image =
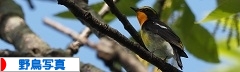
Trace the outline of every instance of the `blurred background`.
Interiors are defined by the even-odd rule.
[[[236,0],[166,0],[162,10],[161,15],[161,20],[171,26],[173,29],[181,39],[186,48],[185,50],[190,58],[182,58],[184,69],[183,67],[183,72],[233,72],[240,71],[240,41],[239,43],[240,37],[239,35],[240,31],[240,22],[239,24],[240,16],[240,10],[239,5],[240,1]],[[82,31],[85,26],[80,23],[68,10],[65,6],[57,4],[57,1],[53,0],[32,0],[33,8],[29,6],[28,0],[13,0],[21,6],[25,15],[25,20],[32,31],[38,35],[38,36],[52,47],[57,48],[66,48],[72,41],[72,39],[58,31],[55,30],[48,26],[43,23],[43,18],[46,17],[63,24],[68,27],[78,32]],[[159,12],[158,0],[119,0],[117,6],[122,13],[126,15],[131,24],[135,27],[136,31],[140,29],[134,12],[128,7],[132,6],[139,7],[146,6],[150,6]],[[75,57],[79,57],[83,63],[89,63],[107,72],[110,72],[103,62],[96,57],[96,50],[83,46]],[[115,16],[110,13],[108,13],[103,19],[112,27],[118,30],[127,37],[130,37],[130,34],[126,31],[121,23]],[[103,4],[103,0],[89,0],[89,5],[97,12]],[[3,49],[7,48],[14,51],[14,46],[5,42],[2,40],[0,40],[0,48]],[[89,40],[98,42],[98,38],[94,35],[91,35]]]

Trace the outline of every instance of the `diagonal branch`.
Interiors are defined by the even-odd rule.
[[[71,43],[68,47],[66,51],[68,53],[72,56],[77,53],[78,53],[78,50],[80,46],[82,46],[88,42],[88,39],[87,39],[90,34],[89,31],[90,33],[90,29],[88,28],[86,28],[79,34],[71,29],[66,27],[59,23],[52,20],[48,18],[44,18],[43,21],[46,25],[48,25],[54,29],[63,33],[69,36],[73,39],[77,41]]]
[[[77,41],[75,41],[70,44],[69,45],[67,49],[70,49],[71,52],[75,52],[70,54],[76,54],[77,53],[79,48],[81,48],[79,47],[85,45],[83,44],[87,42],[82,42],[82,41],[78,39],[80,38],[84,38],[86,40],[90,35],[91,33],[92,35],[92,32],[90,28],[89,27],[85,27],[83,31],[78,35],[78,38],[74,38],[74,36],[71,37],[73,38]],[[105,3],[103,7],[102,5],[102,7],[98,13],[99,16],[102,17],[106,15],[109,11],[109,8]],[[87,5],[86,1],[79,1],[80,3],[84,3],[84,5]],[[76,35],[75,37],[77,37]]]
[[[129,53],[129,50],[128,50],[124,47],[111,38],[110,38],[107,36],[99,37],[100,41],[97,45],[90,42],[91,41],[86,42],[83,40],[87,40],[87,39],[92,32],[91,32],[90,28],[86,27],[80,34],[78,34],[74,31],[64,26],[57,22],[55,22],[47,18],[44,19],[45,24],[46,24],[63,33],[66,34],[75,40],[77,40],[71,43],[70,44],[67,49],[67,53],[69,53],[72,55],[76,54],[77,53],[80,46],[85,45],[90,46],[88,47],[93,48],[98,51],[97,52],[98,58],[99,58],[109,67],[111,71],[118,72],[120,71],[121,72],[121,68],[118,66],[115,65],[119,62],[127,72],[147,72],[147,69],[131,54],[133,53]],[[96,15],[98,15],[101,17],[102,17],[107,13],[109,12],[109,8],[107,4],[104,4],[101,9]],[[83,8],[88,11],[93,11],[89,8]],[[77,1],[78,3],[85,4],[83,1]],[[93,33],[97,34],[94,32],[93,32]]]
[[[130,23],[127,19],[125,15],[124,17],[123,13],[122,15],[115,5],[113,1],[114,0],[104,0],[108,5],[109,6],[111,11],[121,22],[124,26],[124,27],[136,41],[137,42],[143,47],[147,50],[149,49],[146,49],[145,44],[144,46],[143,42],[138,33]]]
[[[74,31],[72,29],[68,28],[57,22],[52,20],[51,19],[46,17],[46,18],[43,19],[43,21],[45,24],[51,26],[49,27],[53,27],[53,29],[57,29],[56,30],[68,35],[69,36],[74,39],[78,39],[78,34]],[[80,42],[84,42],[86,41],[82,41]]]
[[[70,0],[58,0],[58,3],[65,6],[73,13],[76,18],[83,20],[89,24],[88,26],[89,26],[102,33],[112,38],[118,42],[122,45],[126,47],[131,50],[137,54],[142,58],[153,64],[163,71],[166,72],[177,72],[181,71],[171,65],[167,63],[166,63],[162,60],[154,55],[153,55],[148,51],[146,50],[138,44],[129,40],[128,38],[124,36],[119,32],[117,30],[110,27],[106,24],[105,24],[92,16],[88,11],[86,11]]]

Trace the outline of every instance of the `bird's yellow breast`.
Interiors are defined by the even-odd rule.
[[[141,37],[146,47],[147,45],[147,48],[150,44],[150,42],[149,35],[144,31],[139,32],[141,33]]]
[[[141,37],[144,43],[144,44],[149,51],[154,52],[154,56],[155,55],[163,59],[167,57],[169,58],[173,56],[173,52],[172,48],[168,42],[167,42],[162,38],[158,35],[142,30],[141,31]]]

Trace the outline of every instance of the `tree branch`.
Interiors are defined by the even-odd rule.
[[[9,43],[13,45],[17,51],[22,52],[30,53],[35,56],[41,56],[41,55],[51,51],[50,47],[43,41],[34,33],[31,30],[27,25],[25,21],[24,20],[24,15],[22,11],[20,6],[15,3],[14,1],[10,0],[1,0],[0,3],[0,38]]]
[[[122,46],[114,40],[112,38],[106,37],[102,37],[104,38],[101,38],[99,43],[95,46],[97,47],[93,47],[91,48],[96,48],[96,49],[98,52],[98,56],[102,58],[103,58],[108,61],[113,59],[113,60],[117,61],[121,62],[120,63],[124,68],[127,72],[147,72],[147,70],[137,59],[137,58],[132,55],[129,50]]]
[[[0,0],[0,38],[8,43],[12,44],[15,47],[16,51],[2,50],[0,50],[1,54],[1,56],[22,57],[34,56],[35,57],[57,57],[55,56],[62,57],[69,57],[69,54],[64,51],[60,49],[54,49],[50,48],[48,44],[46,43],[41,39],[34,33],[32,31],[27,25],[24,19],[24,14],[22,11],[21,7],[18,5],[12,0]]]
[[[115,5],[113,1],[114,0],[104,0],[108,5],[109,6],[111,11],[120,21],[123,25],[124,27],[129,33],[133,38],[135,41],[136,39],[136,43],[137,42],[143,47],[147,50],[141,38],[138,33],[130,23],[127,19],[125,15],[124,17],[123,13],[122,15]]]
[[[88,41],[85,45],[89,46],[94,49],[97,50],[98,56],[99,57],[110,67],[111,71],[121,71],[121,68],[117,69],[113,66],[111,65],[113,64],[109,62],[112,61],[114,62],[114,64],[119,61],[122,65],[127,71],[136,72],[144,71],[145,72],[148,70],[142,66],[140,62],[132,55],[131,54],[126,52],[128,50],[124,50],[125,48],[117,43],[112,39],[106,36],[107,37],[100,37],[100,43],[99,43],[96,45]],[[73,36],[76,35],[76,32],[72,31],[72,30],[65,27],[66,26],[58,25],[61,23],[54,22],[51,20],[45,18],[44,21],[47,24],[51,26],[58,31],[64,32],[63,33],[68,35],[72,38],[76,40],[77,40],[70,44],[71,45],[67,48],[79,48],[80,43],[81,44],[83,45],[83,43],[80,38],[76,39],[77,36]],[[105,15],[105,13],[107,13],[109,9],[109,7],[105,4],[98,13],[101,17],[104,17],[100,15]],[[90,30],[84,31],[87,29],[83,29],[85,30],[79,35],[85,36],[84,38],[88,39],[88,34],[91,34],[87,32]],[[88,29],[90,28],[85,27]],[[89,10],[91,9],[86,9]]]
[[[166,72],[178,72],[181,71],[176,68],[167,63],[166,63],[162,60],[154,55],[153,55],[138,44],[133,42],[129,40],[119,32],[116,30],[110,27],[106,24],[105,24],[92,16],[91,13],[88,12],[83,9],[73,2],[73,0],[58,0],[58,3],[67,7],[78,19],[83,20],[89,24],[88,26],[89,26],[102,33],[106,35],[107,35],[112,38],[118,42],[122,45],[127,47],[127,48],[131,50],[137,54],[142,58],[153,64],[163,71]]]
[[[50,18],[44,18],[43,20],[46,25],[48,25],[54,29],[56,29],[56,30],[61,32],[69,36],[75,40],[77,41],[72,42],[68,47],[66,52],[67,52],[72,56],[77,53],[78,53],[78,48],[79,50],[80,46],[82,46],[88,42],[88,37],[90,33],[89,34],[90,30],[89,28],[84,29],[80,34],[79,34],[71,29],[68,28],[59,23],[49,19]]]
[[[33,9],[35,8],[32,2],[32,0],[27,0],[27,2],[30,8]]]
[[[4,50],[0,50],[0,57],[34,57],[31,53],[27,52],[11,51],[7,49]]]

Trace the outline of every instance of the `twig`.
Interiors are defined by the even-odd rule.
[[[59,23],[49,19],[50,18],[44,18],[43,20],[46,25],[48,25],[53,28],[57,30],[57,31],[61,31],[62,33],[66,34],[75,40],[77,40],[73,42],[68,46],[67,51],[72,56],[77,53],[78,53],[78,51],[79,47],[87,43],[88,41],[88,39],[87,39],[89,35],[90,30],[89,28],[85,28],[81,33],[81,34],[78,35],[77,32],[74,31],[66,27]]]
[[[88,44],[92,42],[88,41],[88,37],[90,36],[91,32],[91,30],[87,27],[78,35],[78,39],[70,44],[67,49],[71,51],[72,52],[71,55],[74,56],[72,55],[77,54],[80,47],[81,46],[85,45],[83,44]],[[86,40],[85,42],[82,42],[81,39]]]
[[[34,9],[34,4],[33,6],[32,0],[27,0],[28,4],[31,9]]]
[[[76,52],[71,54],[76,54],[78,50],[80,47],[81,46],[83,45],[83,42],[79,41],[79,39],[74,39],[77,40],[73,42],[69,45],[68,49],[72,50],[70,51],[74,50]],[[86,27],[85,27],[83,31],[82,30],[81,34],[77,35],[81,38],[82,36],[84,39],[88,39],[88,38],[92,32],[91,32],[90,28]],[[102,17],[108,13],[109,9],[109,8],[105,3],[104,5],[100,10],[98,13],[98,15]],[[82,1],[85,2],[87,1]]]
[[[58,30],[56,31],[60,31],[65,34],[66,34],[72,38],[77,40],[78,39],[78,35],[76,31],[75,33],[75,31],[71,29],[66,27],[67,26],[64,26],[61,24],[46,17],[43,19],[44,24],[49,25],[47,26],[54,27],[52,28]]]
[[[122,46],[118,43],[112,39],[108,37],[105,37],[101,38],[99,43],[96,44],[98,45],[92,45],[90,46],[95,46],[90,48],[95,48],[98,52],[98,56],[102,58],[104,58],[104,60],[106,60],[117,59],[114,61],[119,61],[120,63],[124,68],[128,72],[147,72],[147,70],[134,56],[125,49],[126,48]]]
[[[120,21],[124,26],[124,27],[136,41],[137,42],[143,47],[147,50],[141,38],[138,33],[130,23],[127,19],[126,16],[125,16],[122,14],[120,12],[117,8],[112,0],[104,0],[108,5],[109,6],[111,11]]]
[[[83,31],[82,30],[81,34],[79,34],[80,39],[82,37],[83,37],[87,39],[90,35],[92,33],[90,29],[91,28],[85,27]],[[103,15],[104,17],[105,13],[106,15],[109,10],[109,8],[105,3],[104,5],[100,10],[98,13],[98,15],[102,17]],[[67,48],[75,47],[79,47],[84,44],[80,44],[83,42],[78,42],[78,40],[78,38],[74,38],[76,41],[77,39],[77,41],[72,42],[69,46],[72,46]]]
[[[101,17],[105,16],[105,13],[106,15],[109,11],[109,7],[105,2],[104,4],[98,13],[100,17],[101,15]],[[116,0],[113,0],[113,2],[116,2]]]
[[[58,3],[67,7],[79,20],[83,20],[89,24],[89,26],[106,35],[107,35],[112,38],[118,42],[122,45],[127,47],[127,48],[131,50],[137,54],[142,58],[153,64],[163,71],[166,72],[178,72],[181,71],[176,68],[167,63],[166,63],[162,60],[154,55],[153,55],[138,44],[131,41],[126,37],[121,34],[121,33],[105,24],[100,21],[92,16],[88,11],[86,11],[80,7],[70,0],[58,0]]]
[[[109,63],[109,59],[110,57],[110,61],[119,61],[122,66],[123,66],[126,71],[131,72],[139,72],[144,71],[142,72],[147,72],[147,70],[135,57],[131,54],[127,53],[128,50],[124,50],[125,48],[112,39],[108,37],[104,37],[100,38],[100,45],[98,42],[98,46],[96,50],[97,50],[99,58],[100,56],[101,58],[105,63],[106,64],[108,65],[112,72],[113,71],[120,71],[121,69],[120,67],[120,69],[112,66],[112,64],[115,64],[113,63]],[[104,4],[98,13],[101,17],[104,17],[109,11],[109,7],[105,2]],[[113,0],[114,3],[118,2],[120,0]],[[109,47],[105,45],[110,45],[110,47]],[[91,48],[95,48],[97,47],[93,47]],[[117,60],[116,58],[117,56]]]
[[[98,38],[100,38],[100,44],[99,43],[97,44],[98,46],[97,46],[93,44],[88,44],[88,46],[92,47],[90,48],[95,48],[97,50],[98,56],[111,70],[112,71],[121,71],[121,68],[117,67],[115,66],[117,65],[113,65],[117,62],[120,62],[125,69],[126,71],[137,72],[143,71],[147,71],[147,69],[132,55],[128,53],[125,52],[129,50],[124,50],[125,48],[119,44],[117,43],[112,39],[106,36],[102,36]],[[109,11],[109,6],[105,3],[102,7],[98,13],[99,16],[100,14],[100,17],[104,17]],[[85,8],[83,8],[89,11],[91,11],[91,9]],[[106,44],[111,46],[110,47],[110,48],[108,47],[107,49]],[[114,0],[114,2],[118,2],[118,0]],[[102,42],[104,39],[104,43]],[[100,45],[101,45],[100,48],[99,45]],[[95,13],[94,15],[96,15]]]

